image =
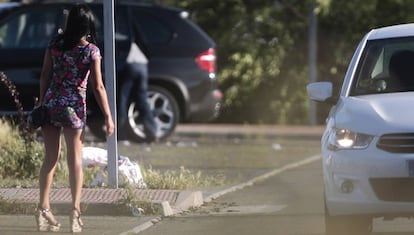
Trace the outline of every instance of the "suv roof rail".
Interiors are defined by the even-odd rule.
[[[67,3],[71,4],[82,3],[88,4],[93,3],[103,3],[104,0],[14,0],[14,2],[19,2],[25,4],[33,4],[40,3],[40,4],[44,3],[48,4],[57,3]],[[133,3],[140,4],[153,5],[160,6],[162,5],[159,0],[119,0],[115,1],[115,4],[120,3]]]
[[[13,2],[31,3],[50,3],[61,2],[76,3],[80,2],[89,3],[99,2],[103,2],[103,0],[63,0],[24,0],[16,1],[16,0]],[[159,4],[159,1],[157,0],[119,0],[122,2],[131,2],[148,3]]]

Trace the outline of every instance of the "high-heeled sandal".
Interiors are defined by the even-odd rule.
[[[38,231],[42,231],[43,232],[45,231],[58,232],[60,229],[61,224],[57,221],[56,220],[53,215],[50,211],[49,209],[39,208],[38,207],[35,217],[37,223]]]
[[[70,221],[71,229],[72,233],[77,233],[82,232],[82,229],[84,225],[82,220],[81,219],[81,213],[78,208],[74,208],[70,216]]]

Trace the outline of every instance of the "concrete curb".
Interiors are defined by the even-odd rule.
[[[160,217],[156,217],[148,221],[146,221],[133,228],[129,230],[119,234],[120,235],[137,234],[151,227],[162,220],[162,218],[176,215],[185,211],[193,207],[199,207],[204,203],[203,198],[201,191],[184,191],[179,194],[176,200],[174,207],[171,207],[168,201],[161,202],[163,211],[163,217]]]
[[[176,201],[176,203],[174,207],[174,214],[180,213],[183,211],[187,210],[192,207],[197,207],[201,206],[204,202],[203,201],[203,196],[201,191],[184,191],[179,194],[179,195]]]
[[[81,206],[84,215],[134,215],[132,210],[129,212],[126,207],[119,207],[131,200],[135,200],[136,199],[140,201],[150,203],[152,208],[159,208],[162,212],[162,216],[167,216],[173,213],[170,204],[174,205],[181,192],[177,190],[159,190],[137,189],[131,191],[124,189],[102,188],[83,188],[82,202]],[[39,190],[36,188],[0,188],[0,198],[6,202],[19,204],[20,208],[24,208],[24,211],[29,212],[36,207],[39,196]],[[56,214],[65,214],[71,210],[71,194],[69,188],[52,188],[51,195],[51,200],[52,208]]]

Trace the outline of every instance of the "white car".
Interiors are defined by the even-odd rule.
[[[310,99],[315,101],[330,102],[334,104],[327,119],[326,128],[321,141],[323,174],[325,193],[325,214],[326,234],[368,234],[372,229],[372,222],[373,218],[393,219],[397,217],[410,217],[414,215],[414,24],[405,24],[375,29],[366,34],[358,46],[353,56],[344,79],[342,87],[338,95],[334,96],[331,82],[317,82],[309,84],[307,88]]]

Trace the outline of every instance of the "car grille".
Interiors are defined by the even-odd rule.
[[[404,202],[414,202],[414,178],[371,178],[370,183],[378,199],[383,201]]]
[[[381,136],[381,137],[377,144],[377,147],[388,152],[397,153],[414,153],[414,133],[403,133],[399,134],[388,134]]]

